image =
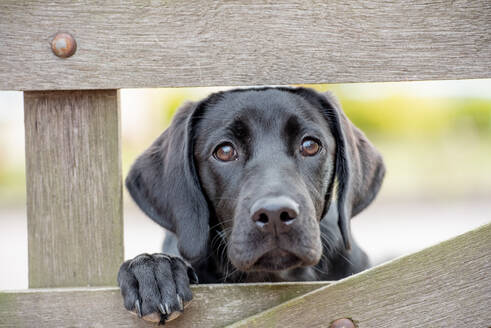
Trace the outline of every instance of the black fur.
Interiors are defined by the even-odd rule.
[[[164,245],[166,256],[147,255],[125,262],[121,268],[118,279],[128,310],[142,311],[143,316],[152,312],[161,312],[163,321],[169,316],[158,304],[170,304],[173,311],[177,309],[176,296],[155,286],[185,286],[173,289],[181,299],[190,300],[190,294],[185,287],[189,284],[189,276],[159,273],[160,262],[179,263],[179,257],[186,264],[190,275],[193,267],[202,283],[266,281],[327,280],[339,279],[368,268],[368,258],[352,238],[350,232],[350,219],[371,203],[380,188],[385,171],[381,156],[369,141],[346,117],[336,99],[331,94],[321,94],[306,88],[266,88],[240,89],[212,94],[201,102],[187,104],[179,110],[170,127],[137,159],[126,180],[127,187],[134,200],[147,215],[169,231]],[[298,205],[297,212],[288,224],[270,219],[269,230],[260,229],[251,215],[252,208],[260,201],[280,198]],[[237,149],[238,157],[236,161],[222,162],[213,157],[213,151],[221,142],[230,142]],[[299,147],[306,136],[321,143],[320,151],[313,156],[300,156]]]

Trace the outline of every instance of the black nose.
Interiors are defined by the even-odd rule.
[[[299,205],[295,201],[288,197],[284,196],[279,196],[281,197],[262,198],[255,202],[251,208],[251,218],[260,229],[267,231],[281,232],[286,231],[295,220],[299,213]]]

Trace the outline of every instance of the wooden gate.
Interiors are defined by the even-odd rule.
[[[491,78],[491,2],[485,0],[469,1],[392,1],[370,0],[355,2],[337,0],[253,1],[85,1],[80,2],[3,0],[0,4],[0,90],[24,90],[29,258],[29,290],[14,292],[0,292],[0,326],[63,326],[90,327],[151,325],[131,316],[123,307],[119,291],[115,286],[117,269],[123,260],[123,235],[120,119],[118,88],[359,82]],[[491,228],[490,224],[422,251],[393,261],[338,282],[219,285],[193,286],[195,298],[184,315],[168,324],[172,327],[211,327],[231,325],[235,327],[326,327],[337,318],[351,318],[358,327],[491,327]],[[77,45],[75,53],[65,58],[55,56],[50,46],[58,32],[71,33]],[[71,46],[64,38],[55,47]]]

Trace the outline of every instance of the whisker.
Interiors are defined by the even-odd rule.
[[[229,273],[227,273],[223,279],[224,283],[225,282],[227,278],[231,276],[237,272],[238,272],[238,269],[236,268]]]
[[[319,268],[315,266],[312,266],[312,270],[313,269],[319,273],[324,274],[328,274],[328,272],[326,271],[324,271]]]
[[[214,197],[216,198],[213,198],[211,199],[216,201],[219,200],[237,200],[237,198],[235,197]]]
[[[211,230],[219,226],[224,224],[225,223],[232,222],[233,220],[233,218],[229,219],[227,219],[220,222],[219,222],[208,229]]]
[[[352,265],[354,265],[352,261],[347,258],[347,257],[340,253],[338,254],[343,258],[349,263]]]

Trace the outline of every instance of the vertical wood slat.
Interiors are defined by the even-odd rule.
[[[86,91],[33,91],[24,93],[26,148],[27,209],[28,221],[29,287],[53,287],[115,285],[117,271],[123,259],[122,185],[120,151],[120,120],[118,90],[90,90]]]

